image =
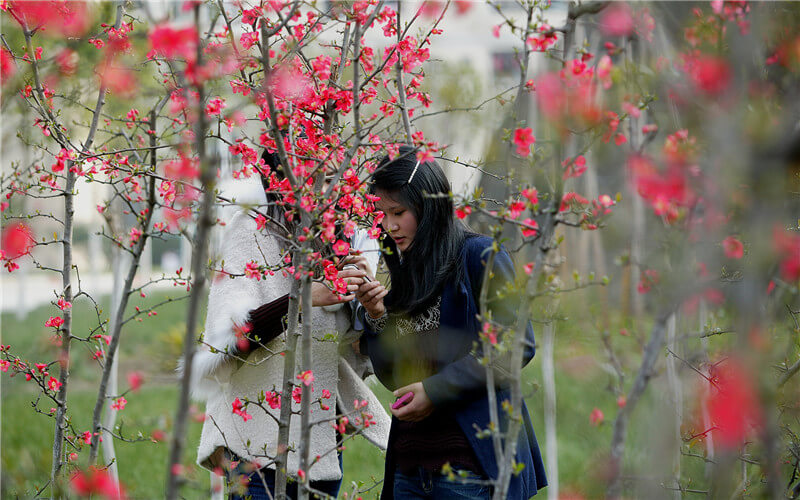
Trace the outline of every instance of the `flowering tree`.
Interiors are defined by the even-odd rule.
[[[230,400],[231,412],[246,421],[254,411],[279,410],[277,497],[285,495],[290,416],[301,415],[299,482],[302,497],[311,494],[305,475],[316,461],[309,453],[312,425],[370,426],[372,410],[359,404],[330,422],[311,423],[311,406],[325,403],[312,388],[311,321],[299,328],[299,311],[311,309],[311,284],[321,280],[339,294],[347,289],[336,268],[358,226],[379,239],[381,218],[366,187],[379,158],[411,143],[420,162],[435,158],[485,172],[494,184],[457,200],[456,216],[486,228],[498,243],[488,258],[479,302],[483,333],[475,356],[485,365],[490,399],[501,375],[512,388],[506,429],[494,411],[490,428],[477,431],[494,444],[500,474],[491,480],[495,498],[503,498],[517,466],[513,461],[525,386],[522,365],[528,319],[545,324],[544,378],[551,494],[558,496],[554,352],[560,296],[610,280],[593,275],[568,277],[560,262],[572,237],[631,219],[630,243],[619,259],[635,288],[620,293],[648,306],[647,313],[628,323],[642,343],[638,352],[621,352],[608,335],[611,322],[606,313],[601,355],[613,370],[610,397],[618,408],[609,448],[608,497],[663,487],[678,493],[703,490],[717,496],[760,487],[774,498],[799,488],[793,377],[800,368],[794,343],[783,340],[787,330],[796,333],[800,243],[795,225],[797,198],[784,188],[787,177],[797,186],[796,96],[799,42],[791,29],[795,8],[722,1],[686,9],[687,25],[671,26],[663,7],[601,2],[569,3],[562,20],[552,22],[549,2],[527,0],[514,4],[488,2],[501,22],[485,30],[517,40],[518,81],[511,90],[492,97],[505,118],[484,162],[464,162],[418,128],[418,119],[437,114],[425,86],[433,39],[443,36],[443,20],[476,8],[470,2],[425,2],[413,8],[371,0],[325,4],[294,2],[187,2],[172,17],[143,5],[105,4],[98,14],[79,1],[0,2],[5,20],[1,64],[4,115],[38,127],[42,135],[19,146],[36,151],[36,159],[2,173],[3,261],[8,272],[17,272],[21,262],[62,275],[62,287],[52,305],[60,311],[43,322],[53,329],[59,351],[54,360],[28,360],[12,346],[2,346],[2,371],[28,379],[51,404],[55,428],[50,491],[56,497],[66,485],[81,494],[121,495],[119,485],[104,472],[115,462],[113,443],[141,440],[115,428],[113,415],[126,408],[128,393],[115,386],[115,361],[127,322],[157,314],[157,307],[129,312],[129,298],[164,280],[188,290],[180,385],[167,465],[167,497],[176,499],[188,477],[183,465],[194,352],[205,341],[196,328],[208,279],[260,280],[277,273],[292,277],[282,388],[265,392],[264,400]],[[284,236],[284,253],[274,265],[255,259],[242,269],[227,269],[208,248],[213,226],[225,223],[213,207],[233,205],[250,211],[262,232],[273,223],[268,205],[246,205],[218,191],[219,177],[247,178],[269,172],[259,152],[264,148],[278,157],[284,176],[268,175],[268,189],[295,228]],[[124,255],[119,292],[108,316],[82,285],[73,244],[76,198],[85,185],[103,186],[104,237]],[[623,477],[638,477],[638,469],[625,466],[626,437],[637,407],[663,366],[673,417],[664,423],[672,453],[656,487],[644,480],[624,487]],[[73,419],[67,399],[75,343],[89,347],[98,366],[97,393],[90,423]],[[140,276],[140,263],[149,241],[180,237],[192,242],[191,267],[155,279]],[[495,256],[502,243],[517,256],[520,280],[505,290],[489,289]],[[486,303],[511,293],[523,297],[516,325],[497,324]],[[73,329],[73,309],[79,305],[93,312],[97,324],[87,333]],[[724,481],[738,463],[740,486]],[[597,407],[587,419],[600,426],[605,414]],[[230,173],[219,168],[222,156],[234,158]],[[59,246],[61,257],[44,254],[47,246]],[[692,460],[709,464],[698,477]],[[482,103],[467,103],[469,112],[481,113]]]

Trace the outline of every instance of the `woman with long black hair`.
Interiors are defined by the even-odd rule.
[[[393,407],[382,497],[401,499],[490,498],[489,478],[497,478],[498,466],[491,439],[478,437],[476,429],[488,429],[490,422],[485,370],[471,350],[479,339],[478,304],[487,254],[493,244],[492,239],[468,231],[454,215],[449,183],[442,169],[433,161],[418,162],[415,150],[404,145],[393,159],[383,158],[373,175],[371,191],[380,198],[375,207],[384,213],[382,229],[388,237],[383,240],[383,257],[390,274],[390,289],[375,280],[363,281],[356,293],[367,326],[360,346],[371,358],[377,377],[399,398]],[[512,477],[508,498],[527,498],[546,485],[544,469],[527,410],[523,406],[524,425],[517,444],[516,463],[524,465],[521,473]],[[519,302],[512,297],[499,298],[498,292],[514,279],[514,266],[508,253],[501,249],[495,256],[488,305],[494,321],[506,326],[514,325]],[[444,466],[464,471],[469,481],[450,481],[441,472]],[[530,362],[534,353],[533,330],[528,323],[524,363]],[[498,406],[511,395],[501,382],[497,388]],[[498,413],[503,419],[507,413],[498,407]]]

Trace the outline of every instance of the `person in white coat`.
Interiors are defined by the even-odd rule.
[[[225,273],[238,276],[234,279],[221,274],[213,282],[210,289],[205,330],[201,347],[193,363],[193,396],[206,401],[206,414],[198,450],[198,464],[211,470],[221,469],[242,488],[231,488],[231,498],[238,498],[238,492],[253,498],[270,498],[273,493],[278,439],[279,396],[283,383],[284,355],[286,335],[282,327],[293,277],[283,272],[262,273],[256,278],[247,276],[248,265],[274,267],[284,255],[282,228],[269,222],[260,229],[256,211],[243,209],[238,211],[226,225],[222,240],[221,255]],[[329,422],[338,414],[354,412],[354,401],[368,401],[363,436],[384,450],[388,439],[389,418],[378,400],[362,379],[369,370],[368,359],[354,352],[352,345],[361,333],[353,330],[351,308],[345,302],[353,296],[338,297],[322,283],[314,282],[312,290],[313,307],[311,313],[313,343],[312,421],[326,421],[311,428],[310,454],[313,464],[303,474],[314,490],[336,497],[342,477],[341,456],[336,450],[339,433]],[[365,250],[363,255],[351,260],[373,275],[378,259],[377,243],[358,231],[352,241],[353,247]],[[297,479],[299,463],[300,414],[292,416],[290,426],[288,474]],[[280,172],[275,156],[265,152],[264,159],[274,172]],[[281,208],[267,202],[270,217],[280,217]],[[345,270],[339,273],[344,278],[359,273]],[[242,181],[252,189],[257,178]],[[290,484],[289,496],[293,496],[297,485]],[[260,406],[244,403],[264,399]],[[299,410],[299,395],[292,408]],[[348,287],[352,293],[357,287],[355,282]],[[302,315],[301,321],[309,321],[308,316]]]

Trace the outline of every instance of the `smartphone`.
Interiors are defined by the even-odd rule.
[[[359,269],[358,266],[357,266],[353,264],[345,264],[342,269],[354,269],[358,270]],[[366,282],[370,282],[372,281],[369,276],[365,275],[363,277]]]
[[[413,398],[414,394],[413,392],[408,392],[399,398],[391,405],[391,409],[398,409],[410,403]]]

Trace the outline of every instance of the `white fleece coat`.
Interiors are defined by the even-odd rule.
[[[243,276],[232,279],[228,277],[216,278],[211,285],[203,344],[196,355],[193,364],[193,396],[206,400],[206,415],[198,451],[198,464],[211,469],[209,458],[220,446],[228,449],[243,459],[275,469],[272,461],[276,455],[279,409],[272,409],[264,402],[267,412],[252,404],[246,410],[253,417],[247,421],[232,412],[234,399],[256,401],[262,392],[281,390],[283,377],[285,335],[281,335],[262,348],[251,352],[245,363],[226,354],[235,352],[237,338],[233,327],[248,322],[249,311],[289,293],[292,278],[278,271],[275,275],[257,280]],[[322,401],[330,408],[324,411],[319,404],[312,404],[311,422],[328,420],[336,415],[336,397],[341,411],[352,411],[354,399],[367,400],[369,412],[377,423],[364,431],[365,437],[381,448],[386,449],[390,420],[379,401],[350,366],[338,356],[338,337],[353,338],[348,307],[328,308],[314,307],[311,314],[313,338],[312,349],[314,379],[312,401],[322,396],[323,389],[329,391],[332,398]],[[243,275],[246,263],[254,261],[258,264],[275,265],[280,255],[279,242],[275,236],[258,230],[254,220],[246,211],[240,211],[229,221],[223,237],[221,252],[226,272]],[[341,477],[336,451],[336,433],[330,422],[312,426],[310,457],[322,456],[307,472],[310,480],[335,480]],[[300,416],[294,414],[291,420],[289,445],[292,450],[299,450]],[[288,467],[290,475],[296,475],[299,464],[299,454],[290,451]],[[299,410],[299,404],[293,404],[293,408]]]

